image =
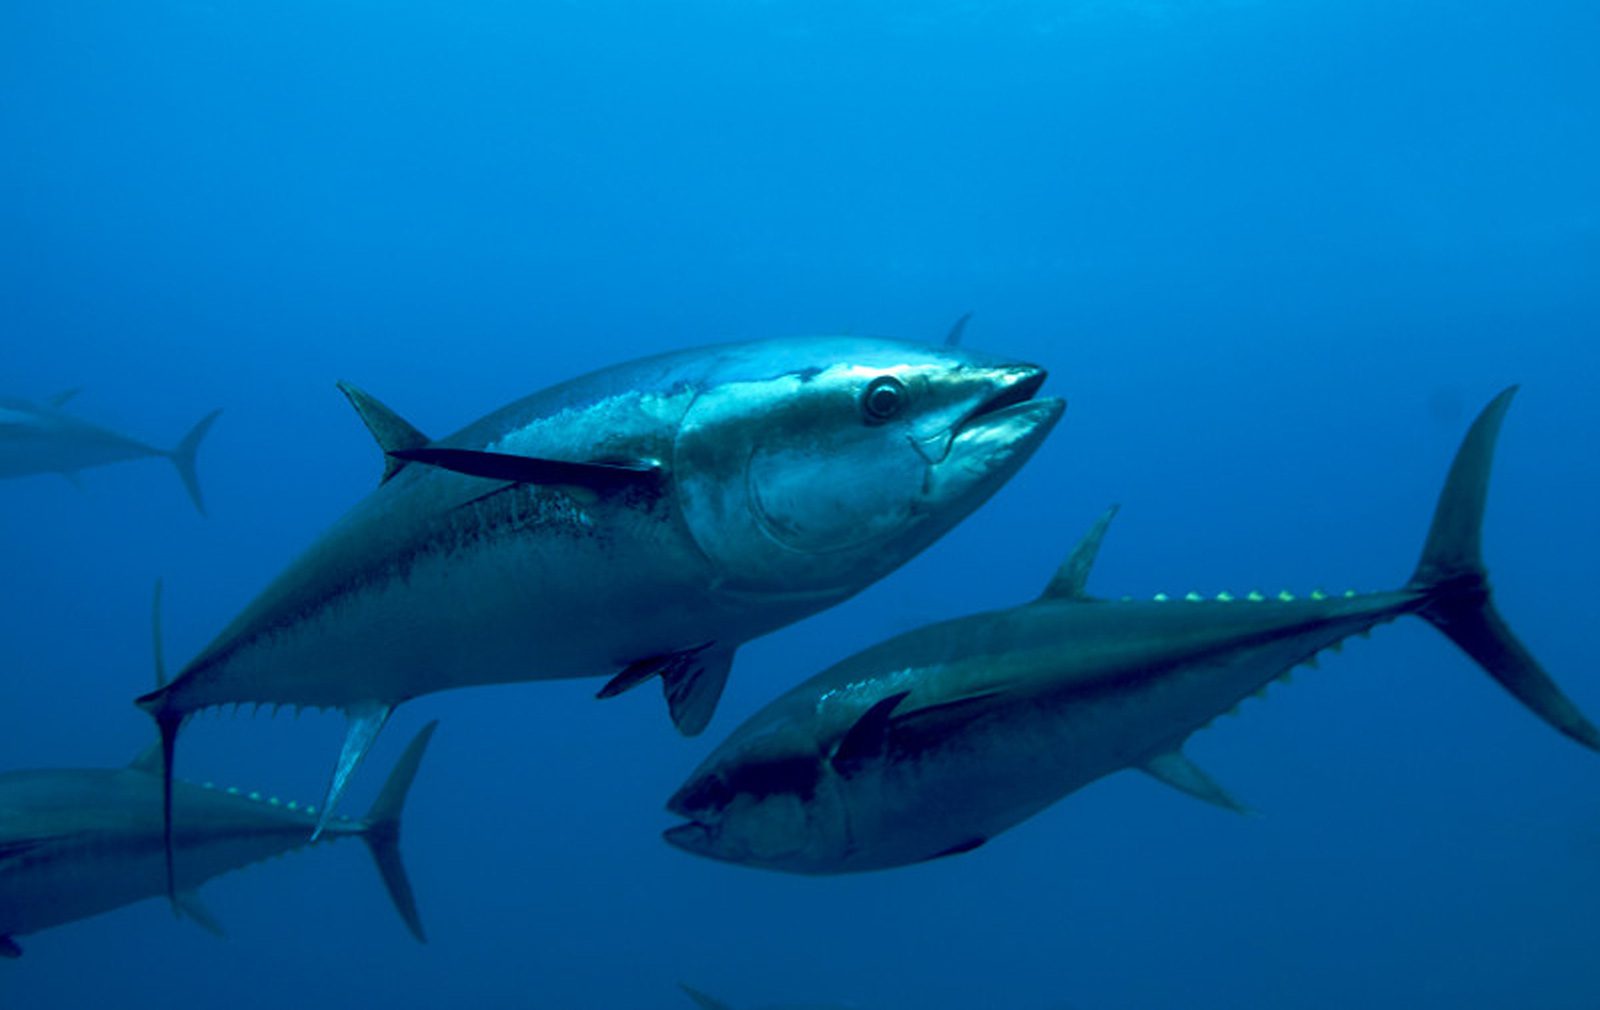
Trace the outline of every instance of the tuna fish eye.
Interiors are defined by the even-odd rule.
[[[906,387],[901,381],[893,376],[885,375],[873,379],[865,389],[861,401],[863,412],[869,423],[880,423],[891,419],[901,412],[908,398]]]

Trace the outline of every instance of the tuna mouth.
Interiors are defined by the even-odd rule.
[[[664,840],[675,847],[693,854],[701,855],[709,851],[713,841],[714,833],[708,825],[698,821],[691,821],[665,830],[662,835]]]
[[[1028,406],[1047,379],[1048,373],[1043,367],[1023,365],[1008,370],[1002,374],[997,390],[956,423],[952,430],[953,438],[959,438],[969,430],[999,421],[1032,408]]]

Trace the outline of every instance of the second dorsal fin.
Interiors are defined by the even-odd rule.
[[[385,467],[380,483],[386,482],[407,464],[405,460],[395,457],[392,453],[426,447],[432,442],[427,436],[373,396],[348,382],[340,381],[337,386],[350,402],[384,453]]]

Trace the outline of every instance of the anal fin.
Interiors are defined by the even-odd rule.
[[[1251,812],[1249,808],[1240,803],[1180,751],[1176,749],[1147,760],[1140,768],[1155,779],[1200,800],[1237,813],[1246,814]]]
[[[355,772],[369,751],[393,710],[392,706],[377,702],[368,702],[346,709],[348,724],[345,740],[322,806],[311,841],[316,841],[326,828],[337,805]]]
[[[197,890],[179,891],[174,898],[174,907],[184,916],[190,919],[218,938],[225,938],[226,934],[220,923],[203,902]]]

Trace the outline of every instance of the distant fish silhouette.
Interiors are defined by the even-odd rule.
[[[70,389],[41,403],[11,398],[0,398],[0,478],[56,473],[75,481],[79,471],[108,464],[151,457],[167,458],[173,464],[198,512],[206,514],[195,467],[197,447],[221,411],[214,411],[202,418],[173,449],[163,450],[71,416],[62,409],[78,392]]]
[[[26,770],[0,774],[0,956],[19,957],[22,951],[12,938],[96,915],[168,891],[163,845],[161,755],[154,745],[126,768]],[[175,908],[215,934],[222,931],[195,891],[214,876],[314,844],[309,837],[318,811],[235,789],[179,783],[174,786],[174,845],[183,856],[175,886]],[[402,807],[435,724],[420,731],[396,764],[383,791],[363,819],[337,818],[324,829],[322,841],[357,836],[367,844],[397,910],[418,941],[426,939],[398,848]]]
[[[701,1010],[734,1010],[730,1005],[680,982],[680,987]],[[806,1003],[763,1006],[753,1010],[856,1010],[856,1008],[841,1004]]]
[[[1087,576],[1114,510],[1101,518],[1038,599],[1020,607],[943,622],[895,637],[848,658],[777,699],[737,728],[668,802],[688,822],[665,832],[668,841],[697,855],[788,872],[824,874],[882,869],[970,851],[1086,784],[1123,768],[1136,768],[1192,796],[1234,811],[1243,808],[1180,750],[1191,733],[1347,638],[1406,615],[1419,616],[1444,633],[1534,714],[1583,746],[1600,751],[1600,733],[1548,676],[1495,610],[1481,553],[1481,527],[1495,442],[1514,390],[1509,388],[1489,404],[1467,432],[1446,479],[1419,563],[1406,585],[1381,593],[1248,594],[1104,601],[1085,594]]]

